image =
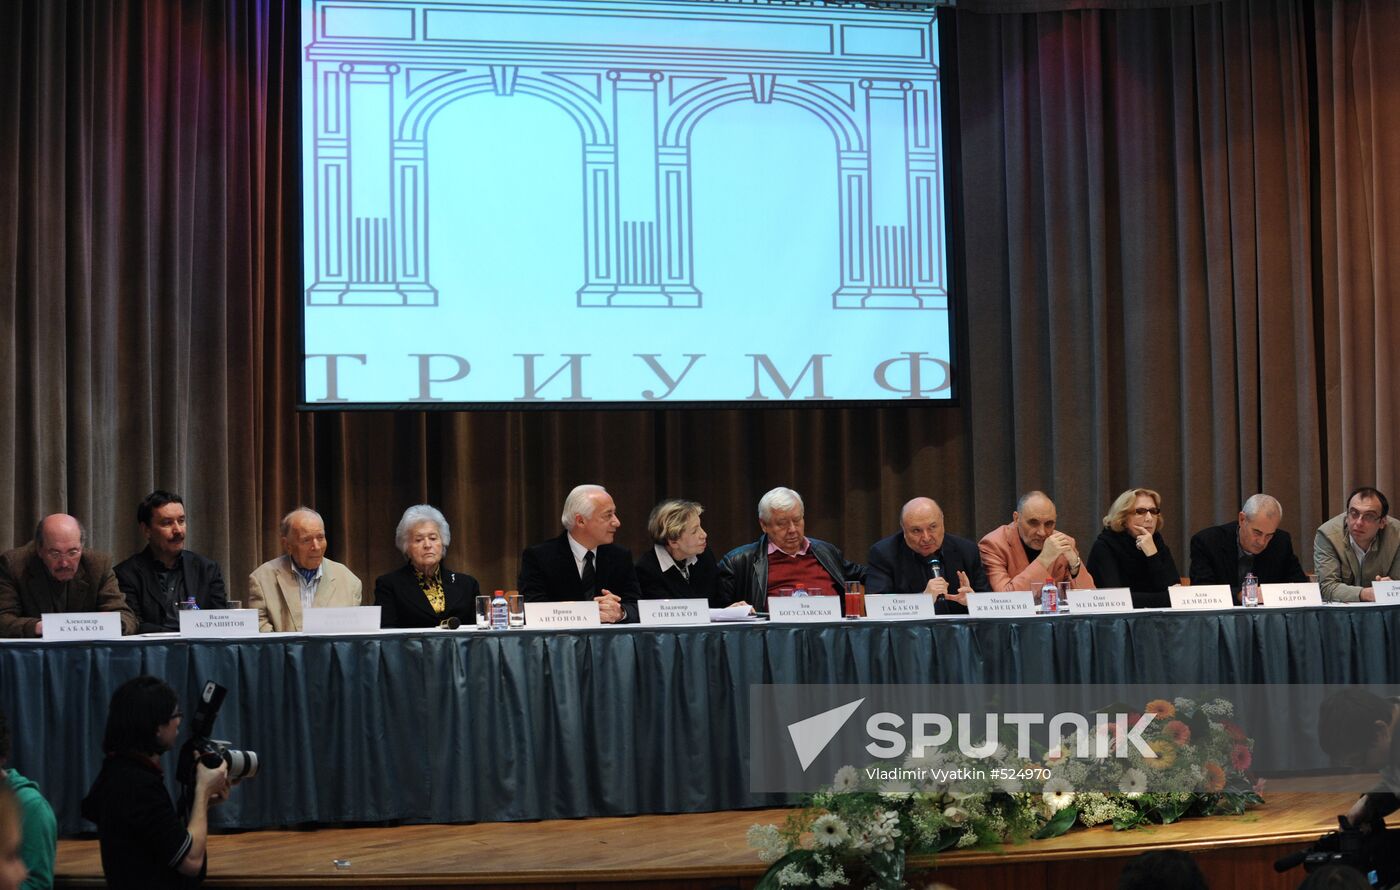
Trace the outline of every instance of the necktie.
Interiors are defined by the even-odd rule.
[[[593,551],[588,551],[585,556],[581,579],[584,599],[593,599],[596,595],[596,573],[594,563],[594,555]]]
[[[688,563],[682,562],[677,562],[676,566],[683,578],[688,582],[689,578],[689,567]]]

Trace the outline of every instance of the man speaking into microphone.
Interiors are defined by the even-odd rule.
[[[926,497],[917,497],[904,504],[900,514],[900,531],[875,543],[869,550],[866,583],[867,594],[928,592],[934,599],[937,613],[962,614],[967,612],[967,595],[973,592],[990,590],[977,545],[971,540],[946,533],[943,511],[935,501]]]

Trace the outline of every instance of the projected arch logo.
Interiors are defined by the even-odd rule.
[[[737,401],[746,400],[947,398],[952,387],[936,36],[932,12],[829,8],[712,0],[452,3],[403,0],[306,0],[303,114],[307,402]]]

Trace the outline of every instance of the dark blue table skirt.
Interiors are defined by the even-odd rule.
[[[305,823],[497,821],[704,811],[778,805],[786,799],[748,792],[748,686],[752,683],[1400,683],[1400,607],[1328,607],[1295,610],[1175,614],[1167,612],[1031,620],[947,619],[926,622],[603,629],[570,632],[418,633],[334,637],[268,636],[250,640],[135,639],[93,644],[22,642],[0,644],[0,700],[13,729],[12,765],[38,782],[54,806],[62,833],[92,829],[79,815],[79,803],[101,765],[100,740],[110,695],[121,682],[142,672],[161,676],[179,690],[187,716],[202,682],[213,679],[230,689],[215,735],[260,752],[264,770],[216,811],[216,826],[246,829]]]

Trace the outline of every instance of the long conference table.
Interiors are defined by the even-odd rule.
[[[244,639],[132,638],[96,643],[7,641],[0,645],[0,701],[13,730],[11,765],[40,784],[66,835],[92,829],[80,816],[80,802],[101,766],[101,733],[112,692],[124,681],[143,672],[164,678],[181,693],[187,728],[198,691],[208,679],[229,688],[214,735],[259,752],[263,770],[215,812],[214,825],[237,830],[314,823],[503,821],[706,811],[782,805],[788,798],[749,792],[749,684],[1110,683],[1249,684],[1400,683],[1400,607],[1331,605],[1314,608],[998,619],[942,618],[918,622],[848,621],[813,624],[716,624],[688,627],[609,627],[567,631],[392,631],[363,635],[270,635]]]

